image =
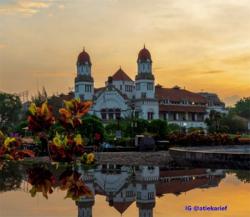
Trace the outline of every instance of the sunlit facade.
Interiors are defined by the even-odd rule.
[[[104,87],[94,88],[94,79],[91,73],[91,67],[92,65],[89,54],[84,50],[79,54],[77,61],[77,75],[75,79],[75,97],[79,98],[82,100],[93,100],[93,105],[91,109],[91,113],[96,115],[104,121],[114,120],[122,118],[135,117],[147,120],[160,119],[173,123],[185,128],[206,128],[205,120],[210,110],[212,110],[215,105],[212,105],[207,96],[201,93],[195,93],[179,87],[167,88],[155,83],[155,76],[152,67],[153,62],[149,51],[145,46],[138,52],[137,63],[137,73],[133,81],[124,71],[121,67],[111,76],[108,77]],[[224,102],[216,105],[216,110],[225,111],[225,106]]]

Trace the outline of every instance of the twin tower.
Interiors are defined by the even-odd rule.
[[[151,55],[148,49],[144,48],[140,50],[137,60],[137,66],[138,64],[137,73],[135,79],[133,91],[133,100],[147,99],[151,100],[155,99],[155,93],[154,76],[152,72],[152,62]],[[77,75],[75,79],[75,97],[84,100],[93,100],[94,96],[94,80],[91,74],[91,69],[92,65],[90,57],[88,53],[84,49],[79,55],[77,61]]]

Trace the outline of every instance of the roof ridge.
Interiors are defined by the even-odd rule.
[[[128,73],[125,73],[123,69],[120,67],[112,76],[113,80],[121,80],[134,81],[126,74]]]

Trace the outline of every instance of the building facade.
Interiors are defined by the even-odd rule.
[[[79,55],[77,61],[77,75],[75,79],[75,97],[79,98],[82,100],[93,100],[93,105],[90,112],[105,121],[113,120],[122,118],[135,117],[148,120],[161,119],[168,121],[170,123],[174,123],[186,128],[206,128],[206,125],[204,121],[208,113],[215,105],[211,104],[207,96],[201,93],[195,93],[176,86],[172,88],[166,88],[155,84],[155,76],[152,67],[153,62],[149,51],[145,46],[138,52],[137,63],[137,72],[134,80],[127,75],[121,67],[111,76],[109,76],[103,87],[98,88],[94,88],[94,81],[91,70],[92,63],[89,55],[84,49]],[[221,111],[225,111],[225,106],[222,102],[219,106]]]

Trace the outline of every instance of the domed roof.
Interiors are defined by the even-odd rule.
[[[85,49],[83,49],[83,51],[78,55],[77,64],[79,65],[89,63],[87,64],[91,65],[91,62],[89,54],[85,51]]]
[[[145,48],[145,44],[144,47],[144,48],[139,51],[141,52],[139,52],[137,61],[148,61],[148,59],[151,63],[152,62],[151,57],[151,55],[148,49]]]

